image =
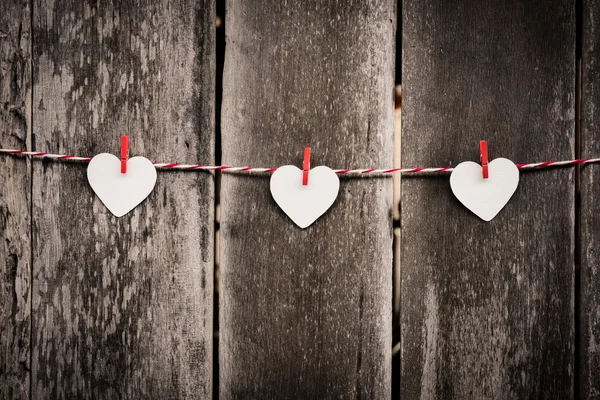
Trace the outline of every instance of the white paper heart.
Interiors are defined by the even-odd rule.
[[[459,164],[453,171],[450,177],[450,183],[453,193],[461,203],[484,221],[491,221],[507,203],[517,188],[519,181],[519,170],[513,162],[504,158],[498,158],[488,163],[488,178],[484,179],[482,175],[482,169],[481,165],[474,162],[467,161]]]
[[[302,185],[302,171],[295,166],[289,165],[278,168],[273,174],[270,181],[270,187],[273,198],[279,206],[295,224],[302,228],[306,228],[331,207],[337,196],[339,189],[339,178],[333,170],[325,166],[319,166],[310,170],[309,174],[308,185]]]
[[[127,172],[123,175],[120,170],[120,160],[114,155],[107,153],[102,153],[93,157],[89,164],[87,171],[88,182],[98,197],[111,213],[118,217],[125,215],[143,201],[152,191],[155,185],[157,177],[156,169],[149,160],[143,157],[133,157],[127,160]]]

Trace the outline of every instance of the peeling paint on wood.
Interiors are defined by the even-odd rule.
[[[404,399],[441,399],[574,398],[574,169],[550,169],[522,174],[519,188],[509,203],[492,222],[486,223],[474,216],[452,196],[447,177],[402,179],[402,353],[401,394]],[[575,3],[568,1],[443,2],[432,0],[411,0],[403,2],[403,166],[451,167],[465,160],[479,160],[478,140],[487,139],[491,158],[506,157],[516,162],[574,158],[575,102]]]
[[[30,201],[31,167],[27,160],[8,157],[0,157],[0,399],[29,399],[30,361],[30,310],[31,306],[30,221]],[[0,147],[17,148],[25,148],[30,137],[31,59],[30,48],[31,42],[30,3],[26,1],[4,2],[0,16]]]
[[[581,359],[579,371],[581,375],[579,382],[580,395],[582,399],[600,399],[600,169],[590,166],[582,169],[581,174],[581,297],[580,316],[581,330],[580,351]],[[596,1],[583,0],[582,33],[582,98],[581,121],[581,157],[596,157],[600,152],[600,15],[600,3]]]
[[[336,203],[305,231],[296,227],[271,199],[268,177],[240,177],[224,174],[222,184],[221,225],[220,392],[222,398],[389,398],[391,390],[391,365],[392,179],[343,178]],[[227,48],[224,73],[223,134],[223,162],[233,165],[301,165],[304,146],[312,147],[311,164],[345,168],[393,165],[393,125],[394,1],[319,2],[239,1],[227,2]]]
[[[213,281],[213,176],[204,173],[160,172],[154,192],[141,205],[119,220],[109,213],[88,186],[84,164],[34,162],[33,171],[32,398],[209,398],[211,393]],[[136,0],[96,2],[35,0],[33,10],[33,150],[89,155],[105,152],[118,154],[121,134],[130,136],[130,156],[142,155],[154,161],[213,162],[214,139],[214,5],[212,1],[145,2]]]

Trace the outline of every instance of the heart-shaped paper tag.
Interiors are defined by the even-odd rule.
[[[491,221],[506,204],[514,193],[519,183],[519,170],[513,162],[504,158],[498,158],[488,163],[488,167],[489,173],[488,178],[484,179],[482,173],[482,165],[469,161],[460,163],[453,171],[450,177],[450,183],[453,193],[461,203],[479,217],[485,221]]]
[[[143,201],[152,191],[155,185],[157,177],[157,172],[151,161],[143,157],[134,157],[127,160],[127,172],[123,174],[120,169],[120,160],[112,154],[104,153],[95,156],[90,162],[87,171],[88,182],[96,194],[111,213],[118,217],[125,215]]]
[[[278,168],[273,174],[270,181],[270,187],[273,198],[279,206],[295,224],[302,228],[306,228],[331,207],[337,196],[339,189],[339,178],[333,170],[325,166],[318,166],[309,171],[308,185],[302,185],[302,171],[294,166],[288,165]]]

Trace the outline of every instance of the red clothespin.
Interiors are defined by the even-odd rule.
[[[128,136],[121,136],[121,173],[125,174],[127,171],[128,149]]]
[[[302,181],[302,185],[308,185],[308,178],[310,167],[310,158],[311,148],[305,148],[304,150],[303,171]]]
[[[488,164],[488,153],[487,142],[481,139],[480,144],[480,153],[482,169],[483,178],[486,179],[489,177]]]

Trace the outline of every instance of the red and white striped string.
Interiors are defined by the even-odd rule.
[[[153,162],[153,164],[157,169],[214,171],[235,172],[255,172],[270,173],[274,172],[277,168],[238,167],[225,165],[219,166],[213,166],[197,164],[185,164]],[[451,172],[455,168],[400,168],[380,169],[370,168],[368,169],[338,169],[333,171],[338,174],[371,174],[375,175],[399,173],[407,173],[411,174],[422,173],[438,173]],[[38,158],[75,161],[84,162],[90,162],[92,158],[69,155],[53,154],[47,153],[13,149],[4,149],[0,148],[0,153],[27,156]],[[579,164],[587,164],[600,162],[600,158],[588,158],[584,159],[580,159],[561,161],[550,161],[530,163],[516,164],[517,168],[522,169],[536,169],[548,167],[567,166],[571,166]]]

